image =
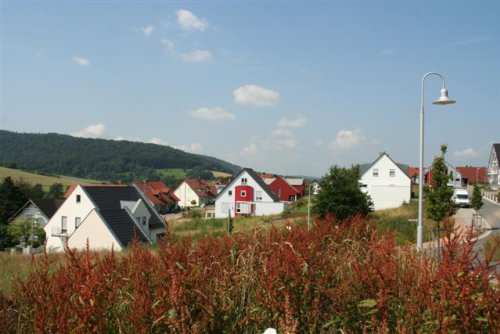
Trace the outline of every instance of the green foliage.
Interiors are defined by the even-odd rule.
[[[471,203],[473,209],[477,211],[480,210],[483,205],[482,196],[480,187],[476,184],[474,186],[472,198]]]
[[[446,145],[442,145],[441,148],[442,153],[440,157],[435,157],[432,166],[432,175],[433,185],[427,190],[427,213],[429,217],[438,222],[438,224],[446,218],[454,214],[455,210],[452,200],[453,191],[447,184],[449,180],[449,176],[447,172],[447,167],[445,161]]]
[[[0,130],[0,161],[14,161],[18,168],[40,171],[47,173],[67,175],[86,178],[114,181],[137,181],[147,179],[152,180],[159,179],[160,175],[155,170],[160,169],[171,168],[192,169],[198,166],[202,166],[204,170],[214,170],[231,173],[239,171],[239,167],[215,158],[187,153],[183,151],[166,146],[136,142],[83,138],[77,138],[66,135],[54,134],[36,134],[16,133]]]
[[[45,239],[45,232],[43,228],[38,224],[28,220],[22,221],[15,221],[8,225],[7,232],[11,239],[18,244],[24,245],[28,245],[32,244],[34,247],[38,247],[44,243]]]
[[[196,166],[196,167],[187,171],[186,176],[189,178],[196,179],[198,178],[206,180],[210,180],[214,179],[214,177],[213,173],[209,170],[202,166]]]
[[[62,184],[60,183],[54,183],[54,184],[50,186],[49,191],[47,195],[47,198],[56,199],[65,197],[64,196],[64,188]]]
[[[331,167],[329,173],[322,178],[320,182],[320,190],[315,199],[314,210],[321,218],[331,214],[341,220],[343,220],[358,214],[365,216],[372,211],[372,207],[373,203],[368,195],[361,191],[359,184],[359,167],[353,167],[350,169],[342,168],[335,165]]]
[[[19,208],[25,204],[28,199],[27,195],[23,192],[21,188],[17,186],[11,178],[7,176],[0,185],[0,224],[7,224],[9,218],[10,218],[16,213]]]

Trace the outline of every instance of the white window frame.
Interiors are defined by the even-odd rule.
[[[61,233],[67,233],[68,231],[67,220],[68,220],[67,218],[69,217],[65,216],[61,216]]]
[[[75,217],[75,229],[79,227],[81,224],[81,217]]]
[[[391,177],[395,177],[395,173],[396,175],[395,170],[396,169],[390,169],[389,172],[389,176]]]
[[[262,191],[256,191],[256,201],[262,201]]]
[[[246,197],[246,193],[247,195],[246,190],[241,190],[240,193],[241,198],[242,197]]]
[[[373,169],[372,173],[373,177],[378,177],[379,175],[379,169]]]
[[[248,178],[242,178],[241,180],[241,184],[245,184],[246,185],[248,180],[246,179]]]

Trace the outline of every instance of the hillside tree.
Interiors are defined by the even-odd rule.
[[[320,190],[316,196],[313,209],[316,214],[323,218],[329,214],[334,215],[337,219],[344,220],[358,214],[365,216],[372,211],[373,204],[370,197],[360,189],[359,182],[359,167],[355,166],[349,169],[340,167],[334,165],[324,177],[319,181]]]

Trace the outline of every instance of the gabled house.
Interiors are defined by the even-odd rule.
[[[105,249],[124,250],[134,239],[146,243],[154,243],[166,233],[166,226],[163,220],[142,195],[136,187],[130,186],[87,186],[77,185],[71,193],[44,228],[47,238],[46,243],[48,251],[64,251],[67,243],[68,248],[85,249],[88,240],[89,248],[95,250]]]
[[[21,221],[31,221],[38,224],[42,228],[48,223],[50,219],[61,205],[64,201],[64,199],[36,199],[34,200],[28,200],[26,204],[22,207],[16,213],[13,217],[9,219],[10,222]]]
[[[452,166],[452,165],[445,161],[446,166],[448,175],[449,175],[449,179],[447,185],[450,187],[457,188],[461,188],[462,186],[462,176],[458,169]],[[431,185],[433,184],[432,173],[432,167],[431,167],[424,170],[424,184],[427,185]]]
[[[471,184],[477,183],[484,184],[488,183],[487,171],[488,171],[486,167],[471,167],[468,166],[464,167],[458,167],[456,168],[461,175],[462,187],[466,187]]]
[[[280,201],[284,201],[293,202],[297,200],[300,196],[300,193],[285,179],[279,176],[275,176],[274,178],[267,178],[263,179],[264,182]]]
[[[141,193],[148,199],[150,203],[158,212],[162,214],[167,213],[176,206],[179,199],[175,195],[164,182],[158,181],[147,181],[134,184]]]
[[[285,180],[298,192],[297,195],[298,197],[296,198],[300,198],[304,196],[305,195],[305,191],[306,185],[305,187],[305,182],[304,178],[292,177],[285,177]]]
[[[174,195],[179,199],[178,203],[180,207],[184,208],[204,206],[206,205],[213,204],[217,195],[218,191],[216,186],[208,183],[207,181],[200,179],[185,179],[174,191]]]
[[[239,174],[220,192],[215,201],[215,218],[224,218],[229,216],[252,215],[260,216],[265,215],[279,214],[283,212],[288,205],[284,202],[280,202],[279,198],[269,188],[256,172],[249,168],[241,169]]]
[[[490,187],[494,189],[500,189],[500,143],[494,143],[492,147],[489,160],[487,173]]]
[[[411,180],[407,174],[407,170],[404,170],[390,158],[388,154],[384,152],[371,164],[366,166],[360,170],[360,186],[362,191],[369,194],[373,202],[375,210],[385,209],[398,207],[410,201],[411,191]]]

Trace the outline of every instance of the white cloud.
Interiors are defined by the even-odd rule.
[[[227,121],[236,119],[236,116],[233,114],[228,112],[221,108],[217,107],[213,108],[201,108],[194,110],[190,112],[191,117],[199,119],[215,121]]]
[[[237,88],[233,93],[234,99],[236,103],[249,105],[260,106],[273,106],[277,104],[280,98],[280,94],[272,90],[268,89],[255,85],[250,84]]]
[[[314,143],[315,146],[321,146],[323,143],[323,141],[321,140],[316,140]]]
[[[306,122],[306,118],[302,117],[300,117],[294,120],[288,120],[287,118],[283,117],[279,120],[278,125],[279,127],[283,127],[298,128],[305,126],[307,121]]]
[[[168,146],[168,142],[156,137],[154,137],[150,139],[149,142],[150,143],[159,145]]]
[[[141,27],[140,29],[143,35],[145,36],[149,36],[154,32],[155,28],[155,26],[153,25],[149,25],[146,27]]]
[[[204,31],[208,27],[208,23],[206,20],[198,18],[198,17],[188,10],[183,9],[176,11],[177,17],[177,21],[180,27],[185,30],[189,31],[194,30]]]
[[[462,40],[454,43],[454,45],[459,46],[465,46],[473,44],[485,43],[485,42],[489,41],[490,37],[488,36],[484,36],[480,37],[467,39]]]
[[[471,148],[466,148],[466,149],[459,151],[455,151],[452,155],[458,158],[471,158],[476,157],[478,156],[478,152]]]
[[[210,62],[212,59],[212,55],[209,51],[205,50],[201,50],[200,49],[187,53],[183,53],[179,55],[180,59],[184,62]]]
[[[257,155],[258,153],[258,149],[257,145],[253,140],[250,144],[243,148],[242,153],[241,151],[241,156],[246,157],[252,157]]]
[[[289,130],[280,128],[273,130],[271,134],[272,134],[273,137],[291,137],[292,135],[292,134]]]
[[[347,150],[359,147],[362,144],[367,141],[363,135],[362,131],[358,129],[353,130],[342,130],[337,133],[335,140],[331,143],[330,147],[335,150]]]
[[[379,54],[382,56],[390,56],[394,54],[394,50],[389,48],[387,49],[382,50]]]
[[[88,59],[76,56],[72,58],[73,63],[74,63],[79,66],[85,67],[90,66],[90,61]]]
[[[163,39],[162,42],[162,43],[169,52],[174,54],[176,53],[176,49],[174,43],[171,41],[167,39]]]
[[[203,151],[204,147],[199,143],[191,143],[193,144],[177,146],[176,148],[187,152],[194,153],[198,153],[202,151]]]
[[[97,138],[101,137],[105,130],[105,125],[101,123],[98,124],[90,125],[87,127],[76,132],[72,133],[72,135],[76,137]]]

